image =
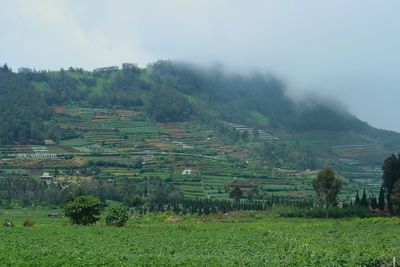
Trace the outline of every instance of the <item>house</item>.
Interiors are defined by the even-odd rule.
[[[190,168],[185,168],[182,172],[183,175],[190,175],[192,173],[192,169]]]
[[[40,180],[48,185],[51,185],[49,184],[53,183],[53,176],[51,176],[48,172],[44,172],[42,176],[40,176]]]
[[[55,145],[54,141],[50,139],[45,139],[44,142],[44,144],[48,146],[53,145]]]
[[[57,154],[51,153],[18,153],[19,154],[15,154],[16,159],[17,158],[24,159],[32,159],[37,158],[41,159],[48,158],[57,158]]]

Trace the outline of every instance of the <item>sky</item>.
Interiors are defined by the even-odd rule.
[[[206,66],[220,64],[235,72],[249,73],[254,71],[273,74],[285,82],[290,96],[299,100],[310,95],[339,100],[356,116],[376,127],[400,132],[400,121],[397,117],[400,95],[400,0],[336,0],[332,1],[310,0],[241,0],[196,0],[157,0],[136,1],[132,0],[0,0],[0,64],[6,63],[16,71],[20,66],[41,69],[55,69],[72,67],[81,67],[89,70],[97,67],[119,65],[124,62],[133,62],[143,67],[159,59],[179,60]]]

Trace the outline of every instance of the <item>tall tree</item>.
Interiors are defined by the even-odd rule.
[[[358,191],[357,190],[354,204],[356,206],[360,206],[360,200]]]
[[[243,193],[239,186],[237,185],[232,188],[232,189],[229,193],[229,197],[235,200],[236,204],[237,203],[239,202],[241,197],[242,197]]]
[[[384,162],[384,164],[382,168],[383,172],[383,187],[386,189],[387,193],[387,200],[390,211],[392,209],[392,205],[391,196],[396,181],[400,180],[400,159],[398,155],[393,154],[387,158]]]
[[[364,188],[363,193],[360,203],[362,207],[368,207],[368,202],[366,192]]]
[[[372,209],[376,209],[378,207],[378,203],[375,195],[372,195],[370,198],[371,207]]]
[[[400,214],[400,180],[398,180],[394,185],[391,198],[393,208],[393,212],[396,214]]]
[[[380,192],[378,198],[378,208],[382,211],[384,210],[385,206],[385,194],[384,189],[385,188],[381,187]]]
[[[337,196],[342,186],[342,180],[336,176],[332,168],[330,167],[326,167],[321,171],[319,172],[317,176],[312,182],[313,187],[317,194],[319,196],[326,206],[331,206],[337,204]]]

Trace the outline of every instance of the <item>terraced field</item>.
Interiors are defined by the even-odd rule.
[[[81,172],[87,162],[100,162],[97,179],[113,179],[158,176],[164,179],[173,179],[169,182],[180,188],[186,197],[195,198],[226,198],[230,185],[235,182],[244,190],[257,191],[259,196],[285,196],[297,198],[312,196],[313,192],[309,181],[316,175],[314,171],[274,169],[270,163],[249,148],[246,144],[236,143],[207,126],[197,121],[191,121],[179,123],[155,123],[144,118],[141,112],[118,109],[93,109],[67,106],[57,108],[55,120],[61,127],[61,132],[66,130],[73,131],[77,137],[60,140],[55,144],[37,146],[17,145],[0,147],[0,163],[2,175],[24,175],[39,177],[43,172],[58,173],[63,179],[71,168]],[[328,137],[320,133],[304,133],[286,132],[267,128],[259,132],[260,140],[268,141],[291,142],[305,144],[323,161],[331,165],[344,176],[364,183],[367,188],[373,190],[379,186],[380,171],[376,165],[366,165],[365,161],[372,155],[381,160],[387,152],[380,143],[355,135],[349,141],[347,136],[340,135]],[[356,188],[361,188],[358,183],[347,181],[342,194],[344,198],[354,195]],[[31,158],[17,159],[19,154],[56,154],[58,158],[52,159],[47,158],[39,159]],[[242,125],[228,124],[242,132],[255,130]],[[142,165],[140,169],[133,167],[136,161],[141,161]],[[91,177],[84,177],[81,173],[82,179],[90,179]]]

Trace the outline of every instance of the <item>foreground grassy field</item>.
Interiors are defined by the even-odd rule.
[[[153,215],[135,220],[130,220],[127,226],[122,228],[108,227],[101,224],[86,227],[70,225],[66,218],[47,218],[47,211],[6,210],[0,218],[3,222],[6,217],[14,220],[15,228],[0,227],[0,258],[1,266],[181,266],[377,266],[392,262],[394,256],[400,257],[400,220],[396,218],[380,218],[341,220],[297,219],[278,218],[262,213],[250,213],[227,216],[191,217],[178,217],[166,214]],[[27,218],[33,219],[36,224],[32,227],[21,227],[22,222]]]

